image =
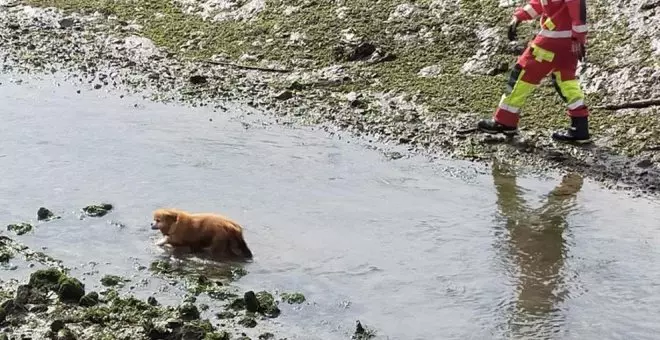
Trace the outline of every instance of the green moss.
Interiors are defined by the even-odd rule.
[[[301,293],[282,293],[281,296],[283,301],[284,301],[290,304],[300,304],[304,302],[306,300],[304,295]]]
[[[98,304],[99,302],[99,296],[97,292],[91,292],[81,298],[79,302],[79,305],[85,307],[92,307]]]
[[[218,331],[220,332],[207,333],[204,339],[205,340],[230,340],[231,338],[231,334],[225,331]]]
[[[7,226],[7,230],[15,233],[20,236],[25,234],[33,230],[33,226],[31,224],[27,223],[19,223],[17,224],[11,224]]]
[[[59,281],[57,292],[59,297],[61,301],[68,302],[73,302],[78,303],[85,294],[84,285],[78,279],[71,277],[62,276]]]
[[[62,278],[66,277],[63,272],[55,268],[48,268],[50,269],[39,270],[35,271],[30,275],[29,284],[32,287],[39,289],[50,290],[55,291],[59,288],[59,284]]]
[[[116,275],[106,275],[101,278],[101,282],[103,286],[110,287],[118,286],[123,285],[124,282],[128,281],[130,280],[128,280]]]
[[[113,207],[112,204],[104,203],[100,204],[91,205],[87,206],[82,209],[85,214],[92,217],[101,217],[105,215],[110,211],[114,208]]]

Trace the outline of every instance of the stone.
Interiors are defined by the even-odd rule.
[[[64,275],[61,271],[55,268],[50,268],[48,269],[38,270],[34,272],[30,275],[29,284],[32,288],[47,290],[55,291],[58,289],[60,280]]]
[[[18,223],[16,224],[11,224],[7,226],[7,230],[9,231],[13,231],[15,233],[20,236],[25,234],[33,230],[33,226],[31,224],[27,223]]]
[[[279,316],[280,310],[277,305],[273,296],[269,293],[265,291],[261,291],[256,294],[256,297],[258,301],[259,307],[258,312],[266,316],[273,318]]]
[[[203,84],[207,83],[207,79],[205,76],[199,75],[194,75],[189,78],[190,83],[194,84],[195,85]]]
[[[84,286],[78,279],[70,277],[65,277],[60,280],[59,287],[57,293],[61,301],[66,302],[70,302],[79,303],[82,297],[85,295]]]
[[[99,302],[99,296],[97,292],[90,292],[82,297],[79,302],[79,305],[85,307],[92,307],[98,304]]]
[[[288,90],[284,90],[275,95],[274,98],[280,100],[287,100],[293,98],[293,94],[292,92]]]
[[[114,275],[106,275],[101,278],[101,283],[103,286],[110,287],[116,286],[120,285],[123,281],[121,277]]]
[[[245,293],[244,292],[245,309],[249,312],[256,313],[259,309],[259,302],[257,299],[256,295],[253,291],[249,291]]]
[[[442,75],[443,71],[443,67],[440,65],[432,65],[424,67],[416,74],[420,77],[427,78],[433,78]]]
[[[88,216],[95,217],[100,217],[104,216],[110,211],[113,209],[113,205],[106,203],[101,203],[103,204],[94,205],[90,205],[83,208],[83,212]]]
[[[244,317],[238,321],[238,324],[247,328],[252,328],[256,327],[257,323],[255,319],[251,317],[245,316],[247,317]]]
[[[69,18],[64,18],[58,21],[60,28],[64,29],[72,27],[75,23],[75,22],[73,19]]]
[[[282,295],[281,293],[282,300],[290,304],[300,304],[304,302],[306,300],[304,295],[301,293],[283,293]]]
[[[196,320],[200,318],[200,313],[198,309],[194,304],[190,303],[185,303],[181,305],[178,308],[179,317],[184,320]]]
[[[50,325],[50,330],[55,333],[59,332],[61,330],[66,326],[63,320],[59,319],[55,319],[57,320],[52,321]]]
[[[48,220],[54,217],[54,214],[48,209],[44,207],[40,207],[37,212],[37,218],[39,221]]]

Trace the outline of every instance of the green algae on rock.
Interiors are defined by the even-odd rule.
[[[85,307],[91,307],[95,306],[99,304],[99,295],[98,293],[93,291],[85,295],[80,299],[79,304],[80,306]]]
[[[113,209],[113,204],[103,203],[102,204],[98,204],[92,205],[87,206],[82,209],[84,213],[88,216],[95,217],[100,217],[104,216],[110,211]]]
[[[18,223],[16,224],[11,224],[7,226],[7,230],[15,232],[18,236],[23,235],[33,230],[33,226],[31,224],[27,223]]]
[[[279,296],[281,296],[282,300],[290,304],[299,304],[303,303],[306,299],[304,295],[301,293],[283,293]]]
[[[364,327],[360,321],[358,320],[356,323],[356,329],[351,339],[356,340],[365,340],[374,338],[376,336],[376,332],[368,327]]]
[[[101,279],[101,284],[106,287],[122,286],[124,283],[130,281],[130,280],[122,278],[122,277],[116,275],[112,275],[108,274],[109,275],[104,275]]]

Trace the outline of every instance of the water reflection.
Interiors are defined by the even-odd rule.
[[[515,172],[508,166],[496,162],[493,167],[492,173],[497,194],[497,203],[503,227],[505,255],[511,266],[511,271],[516,288],[516,295],[511,307],[507,330],[513,338],[528,337],[547,339],[560,332],[563,321],[562,313],[559,306],[567,292],[562,271],[567,252],[564,234],[567,227],[567,217],[576,207],[575,196],[582,187],[583,179],[579,174],[571,173],[564,176],[559,185],[544,197],[544,203],[538,208],[532,209],[523,197],[524,191],[517,185]]]

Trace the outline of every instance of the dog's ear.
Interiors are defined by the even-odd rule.
[[[172,221],[173,222],[177,222],[178,220],[179,214],[177,210],[173,209],[165,209],[163,213],[163,216],[167,219]]]

